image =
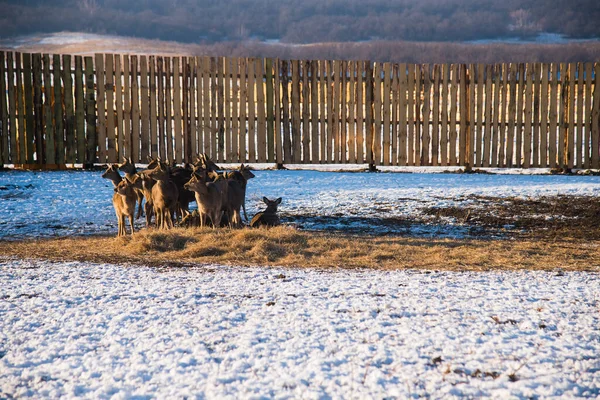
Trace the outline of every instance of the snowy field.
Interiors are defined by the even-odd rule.
[[[143,267],[32,261],[0,260],[0,398],[52,398],[81,396],[87,398],[320,398],[413,398],[422,397],[564,398],[600,396],[600,275],[593,273],[530,272],[466,273],[403,271],[328,271],[294,269],[234,268],[214,266],[185,269],[154,269]]]
[[[386,173],[293,171],[261,171],[255,171],[256,177],[248,182],[247,205],[249,218],[264,207],[261,200],[264,195],[270,198],[284,197],[280,210],[284,222],[293,223],[304,229],[325,229],[360,230],[373,233],[396,233],[416,236],[463,237],[469,234],[468,228],[452,223],[444,227],[428,224],[421,211],[426,208],[470,205],[474,203],[476,196],[536,198],[543,196],[568,195],[600,195],[600,176],[507,175],[483,174]],[[0,173],[0,239],[116,233],[116,219],[112,205],[112,183],[101,178],[101,172],[79,171],[47,172],[8,171]],[[377,225],[377,218],[395,218],[420,219],[410,226]],[[141,218],[138,223],[141,228],[143,223]]]

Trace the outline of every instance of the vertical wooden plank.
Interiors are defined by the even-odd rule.
[[[499,167],[498,159],[498,155],[500,123],[500,96],[501,86],[500,82],[501,76],[501,65],[496,64],[493,68],[493,103],[492,107],[493,111],[492,122],[491,154],[491,158],[490,162],[492,167]]]
[[[225,124],[224,101],[224,58],[219,56],[216,60],[217,64],[216,74],[217,90],[217,105],[218,119],[216,135],[217,135],[217,156],[214,158],[218,161],[224,161],[226,128]]]
[[[247,147],[246,143],[247,121],[247,60],[244,58],[239,58],[239,65],[240,88],[239,97],[239,120],[238,145],[239,161],[244,162],[247,160]]]
[[[306,163],[310,162],[310,89],[309,87],[310,61],[302,61],[302,111],[302,161]]]
[[[467,93],[468,107],[468,115],[466,141],[467,139],[466,148],[467,163],[472,168],[475,164],[475,154],[476,142],[475,127],[476,95],[475,91],[476,85],[476,69],[475,64],[469,64],[467,72],[467,81],[468,89]]]
[[[248,123],[248,158],[249,162],[257,162],[256,153],[256,100],[255,93],[256,81],[255,72],[256,64],[254,59],[248,59],[247,86]]]
[[[333,61],[333,70],[332,83],[329,85],[332,89],[332,105],[331,109],[332,113],[332,143],[333,155],[332,162],[339,162],[340,158],[339,140],[340,132],[340,114],[341,92],[340,86],[341,82],[340,73],[341,65],[341,61]]]
[[[75,124],[77,147],[77,153],[76,162],[83,164],[85,161],[85,122],[84,93],[83,86],[84,88],[83,75],[83,60],[82,56],[75,56],[75,120],[76,120]]]
[[[397,63],[392,66],[392,85],[391,83],[392,89],[392,113],[391,122],[392,126],[391,141],[391,165],[398,165],[399,122],[399,67]]]
[[[374,128],[375,130],[373,113],[374,109],[374,76],[373,63],[368,60],[365,64],[365,138],[365,142],[366,162],[370,165],[374,165],[374,153],[373,146]]]
[[[212,126],[211,101],[210,100],[211,86],[210,71],[211,59],[208,57],[203,57],[202,60],[203,97],[203,123],[202,127],[203,143],[203,147],[202,152],[210,155],[211,146]],[[245,115],[244,113],[244,118],[241,123],[240,135],[245,138],[245,132],[246,132],[245,123]],[[241,100],[244,105],[243,109],[245,113],[245,93]],[[245,83],[245,68],[242,75]],[[245,140],[242,142],[244,143],[243,148],[245,149]],[[245,85],[241,87],[245,90]],[[244,154],[244,161],[245,159],[245,152]]]
[[[219,129],[218,110],[218,93],[219,91],[217,62],[216,58],[212,57],[210,59],[210,100],[210,113],[211,117],[210,128],[210,155],[214,160],[218,161],[218,133]]]
[[[492,150],[492,122],[493,88],[492,84],[493,82],[493,65],[486,65],[485,86],[485,123],[483,147],[482,164],[483,167],[489,167],[490,165]]]
[[[423,125],[422,132],[421,161],[420,165],[426,166],[431,165],[430,155],[431,153],[431,122],[432,118],[431,113],[431,95],[432,83],[430,66],[427,64],[422,65],[423,91],[422,119]]]
[[[343,163],[347,162],[347,82],[348,61],[342,61],[341,64],[340,91],[340,123],[339,146],[340,149],[339,154],[339,161]]]
[[[300,105],[300,97],[301,93],[300,88],[300,62],[297,60],[293,60],[292,63],[292,97],[291,95],[292,102],[291,106],[292,110],[292,158],[293,162],[297,163],[301,161],[301,128]]]
[[[86,102],[85,106],[86,110],[86,154],[84,162],[85,167],[92,165],[96,160],[97,139],[96,128],[96,109],[95,94],[94,71],[93,57],[84,57],[85,67],[86,90],[85,94]]]
[[[483,122],[484,120],[484,90],[485,68],[484,64],[477,64],[476,67],[477,71],[476,78],[476,105],[475,137],[474,149],[475,155],[474,165],[479,167],[483,166],[483,151],[485,139],[483,134],[484,130]]]
[[[548,64],[542,64],[541,67],[540,107],[540,125],[541,123],[540,132],[540,160],[539,167],[548,167],[548,108],[549,86],[549,68]]]
[[[105,76],[106,110],[107,118],[106,116],[107,155],[109,163],[115,163],[118,161],[115,147],[115,116],[114,93],[114,59],[112,54],[105,54]]]
[[[35,158],[38,164],[44,164],[43,112],[42,85],[42,65],[41,54],[32,54],[33,70],[33,87],[34,125],[34,140]],[[58,101],[62,104],[62,99],[60,95],[60,91],[62,86],[61,84],[58,85],[59,91]],[[60,75],[60,57],[58,70]],[[64,151],[64,142],[63,144],[63,153]]]
[[[499,136],[499,146],[498,163],[499,167],[506,167],[506,139],[507,117],[507,104],[508,82],[508,72],[509,64],[502,64],[500,67],[502,71],[500,89],[500,103]]]
[[[201,57],[195,57],[194,64],[194,76],[196,80],[195,87],[196,91],[195,112],[196,117],[195,134],[194,155],[198,155],[203,152],[204,141],[203,140],[203,126],[204,122],[203,109],[203,66]],[[235,141],[237,144],[237,128],[236,131],[232,131],[232,135],[234,135]],[[234,81],[237,82],[237,71],[234,76]],[[159,91],[159,103],[160,101],[160,89]]]
[[[415,165],[415,154],[414,150],[415,136],[416,129],[415,131],[415,100],[416,96],[415,91],[415,64],[408,64],[408,71],[407,81],[408,93],[407,92],[408,99],[408,137],[407,160],[408,165]]]
[[[175,144],[174,147],[174,154],[173,158],[177,163],[181,163],[183,159],[183,137],[182,114],[181,81],[181,57],[173,57],[173,115],[174,137]],[[212,156],[216,156],[214,152]]]
[[[355,98],[356,110],[356,157],[357,163],[364,163],[364,138],[365,134],[364,121],[365,108],[364,95],[364,61],[357,61],[356,82]]]
[[[281,86],[282,98],[281,102],[283,130],[283,158],[282,163],[288,163],[292,162],[292,145],[290,133],[290,119],[289,115],[290,111],[289,102],[289,63],[286,59],[281,62]]]
[[[266,119],[265,96],[265,83],[264,78],[265,74],[264,70],[263,59],[257,58],[255,61],[256,86],[257,124],[257,161],[263,163],[267,161],[266,150],[267,145],[266,142]]]
[[[569,93],[567,107],[568,105],[568,123],[567,144],[567,148],[568,168],[570,169],[575,166],[575,138],[576,134],[575,129],[576,125],[575,124],[576,107],[577,105],[576,100],[577,94],[576,90],[577,70],[577,64],[572,62],[569,66],[568,78],[569,86]]]
[[[414,122],[415,126],[414,151],[414,155],[415,165],[420,166],[422,160],[421,153],[423,133],[425,131],[421,124],[424,118],[421,118],[422,110],[422,102],[423,80],[423,73],[422,66],[417,64],[415,67],[415,118]]]
[[[15,70],[17,77],[17,98],[18,136],[17,140],[19,151],[19,163],[23,164],[27,163],[27,142],[28,142],[25,116],[27,114],[27,102],[25,99],[26,94],[25,91],[25,80],[26,82],[25,74],[25,60],[26,56],[19,53],[15,53]]]
[[[96,84],[97,93],[96,97],[97,105],[97,127],[96,131],[98,143],[98,147],[97,154],[98,162],[103,163],[107,163],[106,136],[106,127],[105,84],[105,79],[104,54],[95,54]]]
[[[434,69],[433,106],[432,128],[431,132],[432,140],[431,146],[432,152],[431,151],[432,165],[435,166],[439,166],[439,152],[440,130],[439,106],[440,104],[440,65],[435,64]]]
[[[233,162],[234,158],[233,153],[232,140],[233,142],[233,133],[231,121],[231,88],[232,84],[231,67],[231,60],[228,58],[224,58],[224,74],[225,78],[224,83],[224,96],[225,118],[225,124],[226,148],[224,160],[228,162]]]
[[[115,72],[115,92],[116,114],[116,159],[120,161],[123,156],[123,86],[123,82],[122,69],[121,56],[116,54],[114,58]]]
[[[319,72],[319,68],[318,61],[312,60],[310,63],[310,83],[311,95],[310,93],[311,100],[310,104],[311,132],[310,140],[311,144],[311,163],[316,164],[320,161],[319,154],[319,82],[318,78]],[[350,91],[351,95],[351,102],[353,99],[353,91]],[[355,126],[352,122],[351,127]],[[354,67],[355,63],[353,63]]]
[[[412,92],[408,88],[407,64],[401,63],[399,67],[399,87],[398,89],[399,95],[399,157],[398,164],[402,166],[408,165],[407,152],[407,104],[408,106],[407,89],[408,91],[408,97],[412,97]]]
[[[383,130],[382,145],[383,143],[382,152],[382,156],[378,160],[384,165],[390,165],[391,140],[390,139],[390,121],[391,117],[390,112],[391,79],[391,65],[389,62],[383,64],[383,82],[382,86],[383,108],[382,118]]]
[[[189,65],[189,57],[181,57],[181,69],[182,79],[181,77],[182,124],[181,157],[181,161],[191,161],[191,153],[188,155],[191,145],[191,125],[189,108],[190,96],[190,75],[191,71]],[[221,128],[224,125],[220,124]]]
[[[156,56],[149,56],[149,89],[150,111],[150,124],[149,128],[150,142],[150,155],[154,158],[159,155],[158,148],[158,144],[157,123],[158,119],[157,98],[157,85],[156,62]]]
[[[139,59],[140,67],[140,115],[141,119],[140,140],[140,154],[141,160],[146,160],[150,154],[149,121],[150,108],[149,103],[149,92],[148,69],[148,61],[147,56],[141,55]],[[177,162],[181,162],[181,140],[179,137],[178,148],[178,156],[176,156]]]
[[[132,157],[132,99],[131,82],[132,78],[130,73],[131,67],[130,59],[128,55],[123,55],[123,95],[124,99],[123,110],[123,128],[122,157]]]
[[[333,76],[333,61],[325,61],[325,68],[324,72],[326,76],[325,84],[326,90],[326,112],[327,120],[326,124],[327,128],[325,134],[325,157],[322,162],[332,162],[333,152],[332,146],[334,129],[333,124],[334,119],[333,112],[334,89]]]
[[[279,59],[275,59],[273,63],[274,69],[274,86],[275,108],[275,161],[278,166],[282,164],[283,160],[282,127],[282,102],[281,63]]]
[[[63,96],[64,100],[65,133],[66,141],[66,162],[73,164],[76,160],[75,122],[74,106],[73,101],[73,89],[72,66],[72,60],[70,55],[62,55],[62,77],[64,88]]]
[[[442,103],[441,107],[442,119],[442,127],[440,137],[440,142],[442,162],[441,161],[442,166],[448,165],[448,96],[448,86],[450,79],[450,64],[443,64],[439,67],[441,68],[442,90]]]
[[[525,77],[526,81],[525,96],[525,124],[523,140],[523,167],[528,169],[531,165],[531,151],[532,121],[532,103],[534,75],[534,64],[526,64],[526,73]]]
[[[61,79],[61,61],[59,55],[53,55],[53,73],[54,95],[54,125],[56,152],[55,158],[57,164],[65,164],[65,129],[63,105],[63,97]]]
[[[15,70],[15,56],[12,52],[8,52],[6,57],[7,65],[7,76],[8,96],[9,124],[10,136],[9,140],[10,146],[10,159],[11,163],[16,164],[19,162],[19,149],[17,143],[17,123],[16,125],[17,117],[18,99],[16,95],[15,71],[18,73],[18,69]]]
[[[140,99],[138,65],[138,56],[131,56],[131,128],[130,151],[130,157],[132,157],[134,162],[145,162],[146,159],[140,160],[140,154],[141,137],[140,134]]]
[[[514,148],[516,103],[516,95],[517,91],[516,89],[518,66],[517,64],[511,62],[509,69],[509,92],[508,115],[508,129],[507,134],[506,157],[506,167],[512,168],[514,164],[513,160],[514,152]]]
[[[558,84],[559,74],[559,66],[556,62],[550,65],[550,94],[549,117],[548,156],[549,154],[549,167],[553,168],[557,168],[557,131],[558,127],[557,122],[558,122],[557,105]]]
[[[460,98],[459,102],[460,120],[459,145],[459,161],[460,165],[464,165],[468,163],[467,153],[467,136],[468,132],[467,123],[469,112],[467,90],[468,92],[467,77],[467,67],[464,63],[460,65],[459,90],[459,94]]]
[[[583,126],[584,84],[584,70],[583,63],[579,62],[577,65],[577,71],[576,84],[577,88],[576,101],[576,111],[577,115],[576,117],[577,129],[575,150],[575,161],[574,166],[579,168],[583,167],[583,153],[582,155],[584,137],[583,132]]]
[[[56,164],[56,158],[55,137],[54,126],[53,109],[52,105],[54,92],[52,82],[52,78],[50,56],[44,53],[43,58],[44,92],[44,102],[45,128],[44,132],[45,136],[45,158],[44,162],[51,165]]]
[[[265,84],[266,92],[267,130],[267,161],[271,163],[275,161],[275,128],[274,105],[274,93],[273,70],[273,60],[270,58],[265,59],[265,66],[266,80]]]
[[[591,138],[591,144],[592,148],[591,157],[591,167],[595,169],[600,168],[600,156],[599,152],[600,136],[600,63],[596,63],[594,66],[594,84],[593,103],[591,117],[592,117]]]
[[[371,142],[373,150],[373,160],[375,165],[381,165],[382,163],[382,109],[382,64],[376,61],[374,70],[373,99],[373,103],[374,111],[373,115],[375,128],[373,137]]]
[[[329,128],[328,137],[328,162],[335,162],[338,160],[337,147],[337,136],[339,132],[338,121],[338,107],[337,107],[339,96],[338,88],[339,76],[339,67],[338,62],[334,61],[329,63],[328,78],[329,79],[328,84],[328,124]]]
[[[525,64],[520,63],[518,66],[518,75],[517,108],[517,116],[516,143],[516,166],[521,167],[523,166],[523,158],[522,151],[523,145],[524,125],[524,104],[525,82],[526,77]]]
[[[559,102],[559,131],[558,135],[559,137],[557,147],[558,145],[558,167],[567,167],[568,164],[567,159],[567,128],[568,124],[567,120],[568,108],[568,67],[566,63],[561,63],[559,73],[560,77]]]
[[[162,159],[166,159],[167,155],[166,156],[165,121],[165,89],[164,62],[163,57],[159,56],[156,59],[156,84],[158,99],[157,107],[158,119],[158,131],[157,133],[158,149],[157,155]]]
[[[533,130],[532,137],[532,164],[535,168],[539,166],[540,150],[540,88],[541,68],[539,63],[535,63],[533,66],[533,107],[532,126]]]
[[[591,168],[591,121],[592,99],[591,100],[592,92],[591,88],[592,84],[592,72],[593,64],[588,62],[584,63],[585,75],[585,103],[583,107],[585,112],[585,115],[582,122],[584,127],[584,140],[583,152],[584,157],[583,160],[584,164],[583,165],[584,168]]]
[[[460,165],[457,159],[457,123],[458,93],[459,82],[458,77],[459,67],[456,63],[451,66],[450,101],[450,115],[449,138],[449,165],[454,166]]]
[[[9,163],[10,158],[9,145],[8,116],[8,109],[7,90],[6,77],[7,73],[6,68],[5,53],[0,50],[0,140],[0,167]]]

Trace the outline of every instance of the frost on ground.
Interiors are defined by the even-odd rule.
[[[35,262],[5,260],[0,263],[0,397],[116,397],[283,398],[399,398],[429,396],[436,398],[454,396],[506,398],[600,396],[600,275],[593,273],[529,272],[467,273],[400,271],[327,271],[294,269],[234,268],[211,266],[186,269],[160,269],[96,264]]]
[[[503,175],[487,174],[365,173],[302,171],[255,171],[256,177],[248,182],[247,205],[249,218],[264,207],[261,200],[264,195],[271,198],[284,197],[280,210],[283,221],[308,230],[330,230],[335,229],[354,232],[382,234],[389,233],[417,236],[457,237],[482,236],[481,232],[452,219],[445,220],[442,226],[423,211],[444,207],[488,206],[476,197],[534,199],[546,196],[598,196],[600,192],[600,176]],[[102,233],[116,233],[116,219],[111,201],[113,192],[112,184],[101,177],[101,172],[80,171],[40,172],[11,171],[0,173],[0,239],[48,236],[84,235]],[[143,218],[137,221],[138,227],[143,227]]]

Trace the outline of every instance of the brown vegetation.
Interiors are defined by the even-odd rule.
[[[293,267],[397,269],[412,268],[436,270],[468,270],[483,271],[528,269],[539,270],[597,270],[600,263],[600,240],[577,240],[567,237],[565,232],[561,232],[560,239],[473,240],[356,236],[298,231],[289,227],[278,227],[269,229],[188,229],[176,228],[169,231],[143,230],[134,235],[117,238],[99,237],[85,237],[33,240],[14,242],[0,242],[0,255],[23,258],[38,258],[54,260],[75,260],[91,262],[130,263],[155,266],[178,266],[190,264],[219,264],[239,266],[286,266]]]

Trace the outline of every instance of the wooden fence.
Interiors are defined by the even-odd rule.
[[[205,151],[217,162],[317,163],[369,163],[374,165],[427,166],[599,168],[600,94],[596,84],[600,63],[461,65],[426,65],[375,63],[367,61],[307,61],[245,58],[175,57],[99,54],[92,57],[0,52],[0,164],[39,165],[46,168],[75,163],[90,164],[118,162],[123,155],[144,163],[150,155],[181,162]]]

